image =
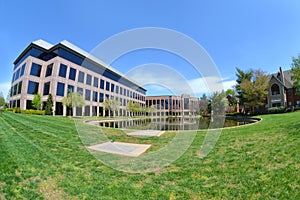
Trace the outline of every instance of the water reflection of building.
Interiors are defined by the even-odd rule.
[[[150,114],[156,116],[177,116],[190,115],[194,115],[198,114],[199,110],[199,99],[195,97],[190,97],[190,95],[184,94],[180,96],[167,95],[165,96],[146,96],[146,106],[153,107],[154,104],[156,108],[154,112]]]

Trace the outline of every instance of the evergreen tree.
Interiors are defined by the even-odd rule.
[[[45,110],[45,114],[48,115],[52,115],[53,113],[53,108],[52,110],[53,104],[53,99],[51,94],[49,92],[48,97],[46,103]]]

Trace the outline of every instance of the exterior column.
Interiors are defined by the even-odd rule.
[[[63,116],[66,116],[67,111],[67,107],[65,106],[63,106]]]

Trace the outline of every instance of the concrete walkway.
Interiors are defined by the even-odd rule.
[[[154,137],[154,136],[158,137],[162,135],[165,131],[153,130],[140,130],[138,131],[127,133],[128,136],[137,136],[150,137]]]

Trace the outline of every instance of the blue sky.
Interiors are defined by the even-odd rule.
[[[105,1],[60,1],[54,0],[46,2],[38,1],[8,1],[0,0],[0,71],[0,92],[7,93],[12,76],[13,62],[29,43],[38,39],[43,39],[53,44],[57,43],[63,40],[67,40],[88,52],[95,48],[98,44],[115,34],[131,29],[146,27],[159,27],[171,29],[182,33],[197,41],[209,54],[217,66],[227,87],[233,84],[235,79],[235,66],[245,70],[252,68],[257,69],[259,68],[271,73],[276,72],[280,65],[284,69],[290,69],[291,57],[300,54],[300,1],[286,1],[272,0],[258,1],[254,0],[248,1],[233,0],[223,1],[171,1],[167,0],[163,1],[154,0],[148,1],[135,0],[127,1],[117,0]],[[136,66],[152,62],[167,65],[177,70],[191,82],[196,81],[195,73],[186,61],[165,52],[147,50],[142,52],[134,52],[123,56],[112,64],[117,70],[124,73]],[[151,90],[150,95],[156,92]]]

